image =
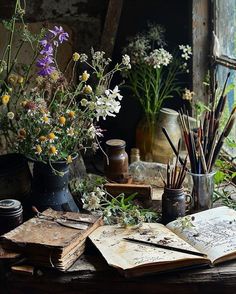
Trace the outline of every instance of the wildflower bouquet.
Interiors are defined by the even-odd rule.
[[[179,50],[173,54],[164,49],[166,45],[164,38],[165,29],[160,25],[148,23],[148,31],[137,34],[129,40],[128,45],[124,48],[124,52],[130,55],[132,69],[127,74],[128,85],[134,96],[138,99],[147,118],[153,121],[157,119],[161,107],[164,101],[172,97],[176,93],[180,93],[180,83],[178,78],[181,74],[189,72],[188,67],[188,62],[192,53],[190,45],[179,45]]]
[[[9,150],[18,152],[35,160],[55,162],[61,159],[71,163],[74,152],[82,149],[91,148],[95,150],[100,146],[97,137],[102,135],[97,123],[101,117],[105,120],[107,116],[115,116],[120,110],[120,102],[122,98],[117,85],[113,89],[109,88],[113,76],[115,72],[126,70],[130,67],[128,55],[124,55],[121,63],[116,64],[114,68],[108,71],[111,59],[105,57],[105,52],[91,50],[91,59],[85,54],[74,53],[64,69],[60,69],[57,60],[57,53],[61,44],[68,41],[70,35],[60,26],[56,26],[52,29],[43,28],[37,36],[30,33],[23,21],[24,10],[17,0],[14,17],[4,26],[10,31],[10,42],[7,46],[0,63],[0,88],[1,106],[0,127],[1,135],[4,135]],[[24,43],[29,43],[33,52],[33,59],[27,64],[17,64],[18,56]],[[14,56],[12,52],[12,38],[21,31],[20,43]],[[83,64],[84,69],[79,75],[77,71],[79,64]],[[16,33],[15,28],[16,20],[21,21]],[[78,75],[78,81],[75,80]]]

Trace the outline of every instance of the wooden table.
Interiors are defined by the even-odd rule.
[[[86,294],[114,294],[133,293],[137,294],[141,293],[150,294],[164,294],[168,293],[181,294],[209,293],[232,294],[236,293],[236,261],[212,268],[196,269],[175,272],[142,277],[129,279],[124,278],[114,269],[109,267],[100,255],[84,255],[79,263],[77,262],[77,272],[61,273],[54,270],[45,269],[35,270],[34,276],[29,276],[5,271],[5,278],[1,275],[2,278],[0,290],[1,294],[9,293],[14,294],[22,293],[27,294],[56,294],[64,293],[69,294],[73,293]]]

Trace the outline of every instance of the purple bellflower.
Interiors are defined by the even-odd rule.
[[[60,25],[60,27],[55,26],[53,30],[49,30],[50,34],[47,33],[43,39],[39,42],[42,48],[40,52],[41,56],[37,61],[36,65],[41,69],[38,73],[39,75],[44,77],[50,75],[55,69],[53,58],[53,54],[54,50],[53,46],[58,47],[58,44],[68,40],[69,36],[69,35],[66,31],[65,33],[63,29]]]

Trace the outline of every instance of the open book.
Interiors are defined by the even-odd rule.
[[[169,223],[165,226],[158,223],[145,223],[139,228],[134,229],[130,228],[121,228],[117,226],[102,226],[95,230],[89,237],[104,257],[108,264],[118,269],[125,277],[139,276],[150,273],[160,272],[201,265],[212,265],[236,258],[236,211],[227,207],[222,206],[190,215],[186,217],[178,219]],[[139,240],[170,247],[179,248],[186,252],[181,252],[169,249],[155,247],[151,245],[126,240],[125,238]],[[191,253],[185,253],[190,251]]]

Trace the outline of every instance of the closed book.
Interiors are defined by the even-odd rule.
[[[70,267],[73,263],[84,251],[86,237],[103,223],[101,216],[71,212],[55,211],[49,208],[37,216],[32,218],[13,230],[1,236],[0,241],[1,246],[6,250],[22,253],[32,262],[36,265],[52,266],[61,270],[65,270]]]

